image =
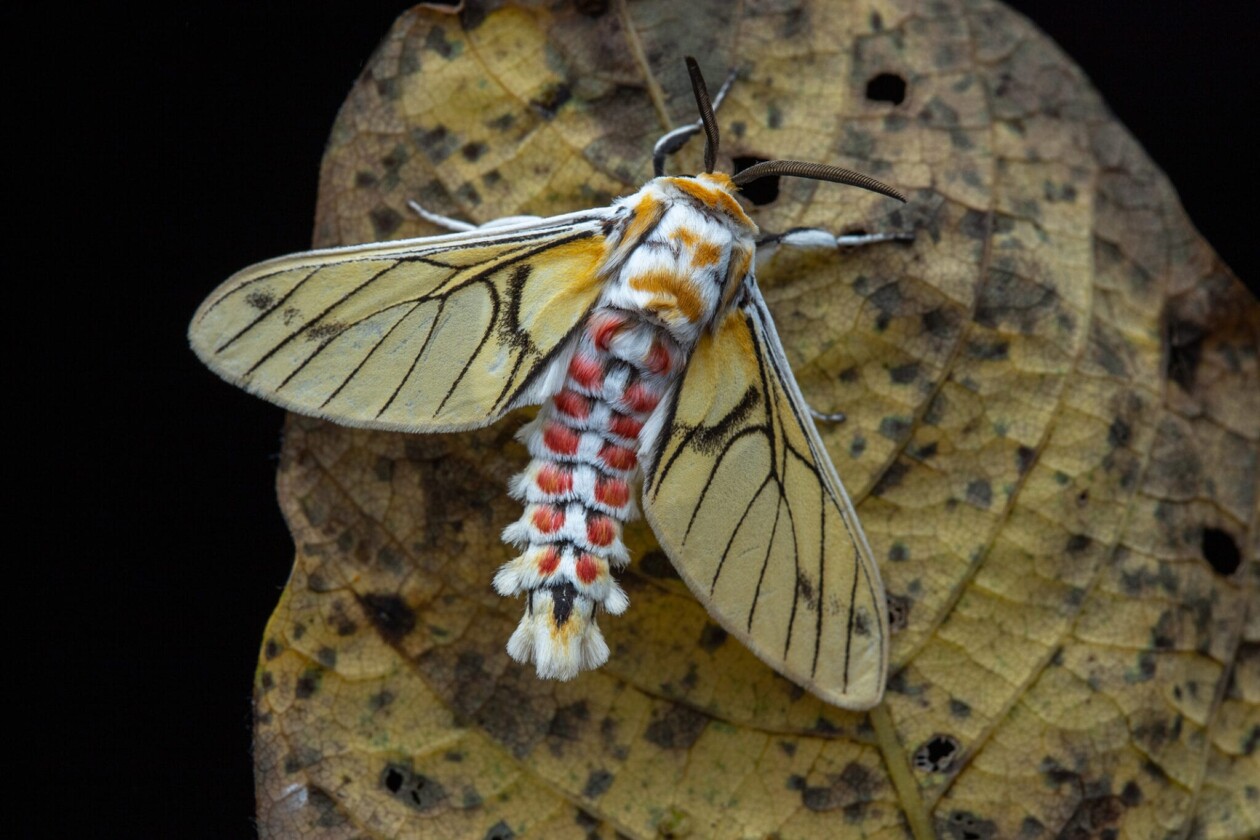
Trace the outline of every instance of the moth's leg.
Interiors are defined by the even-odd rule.
[[[409,200],[408,204],[415,213],[425,220],[453,232],[465,232],[508,225],[541,221],[543,217],[535,216],[513,216],[492,220],[479,226],[430,211],[414,200]]]
[[[805,248],[834,249],[845,247],[854,247],[887,242],[908,242],[914,240],[914,234],[901,232],[869,233],[838,235],[826,230],[814,228],[797,228],[784,233],[767,235],[758,240],[757,255],[760,261],[764,259],[778,246]],[[809,405],[810,412],[815,420],[831,423],[843,423],[847,416],[842,412],[822,412]]]
[[[845,412],[836,412],[826,413],[816,410],[813,406],[809,406],[810,413],[814,419],[826,422],[835,423],[843,423],[847,418]]]
[[[915,238],[914,233],[894,232],[845,234],[838,235],[826,230],[815,228],[795,228],[784,233],[764,235],[757,243],[759,254],[763,248],[771,248],[776,245],[790,247],[831,249],[845,247],[854,247],[889,242],[912,242]]]
[[[654,178],[665,175],[665,159],[683,147],[689,138],[703,131],[703,122],[697,119],[694,123],[690,123],[670,131],[658,139],[653,149],[653,168]],[[737,75],[737,71],[732,69],[711,102],[712,108],[716,112],[730,89]]]

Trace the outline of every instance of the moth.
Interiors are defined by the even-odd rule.
[[[520,434],[532,461],[510,484],[525,513],[502,534],[521,553],[498,570],[493,585],[502,596],[524,596],[524,613],[506,648],[544,678],[567,679],[607,661],[610,652],[597,624],[597,610],[618,616],[629,600],[612,575],[629,561],[621,526],[637,515],[636,488],[646,518],[681,577],[717,621],[774,669],[833,705],[862,710],[881,701],[888,661],[887,607],[879,572],[855,511],[815,429],[754,276],[759,230],[736,199],[741,188],[762,176],[797,176],[863,187],[905,201],[895,189],[847,169],[789,160],[764,161],[732,176],[713,172],[719,140],[714,108],[696,61],[688,58],[691,79],[706,140],[704,173],[666,176],[659,143],[655,179],[610,206],[549,218],[500,222],[447,235],[312,251],[266,261],[235,274],[210,295],[195,314],[188,335],[198,357],[223,378],[289,410],[356,427],[418,433],[452,432],[485,426],[520,406],[542,406]],[[689,132],[679,129],[661,141],[677,147]]]

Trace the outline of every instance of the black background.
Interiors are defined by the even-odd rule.
[[[8,687],[35,716],[13,724],[34,758],[33,799],[11,804],[36,833],[59,833],[69,823],[140,837],[251,837],[253,789],[250,749],[250,689],[262,630],[287,576],[293,550],[273,493],[282,411],[221,383],[194,359],[183,338],[187,320],[204,295],[235,270],[260,259],[309,247],[320,154],[337,109],[370,54],[404,4],[291,2],[211,5],[142,12],[108,3],[32,25],[5,20],[20,66],[11,73],[7,133],[26,148],[8,175],[36,196],[13,253],[34,258],[27,272],[5,272],[35,295],[26,310],[33,336],[8,367],[25,399],[14,414],[30,434],[10,436],[13,455],[40,463],[16,492],[28,512],[13,523],[11,592],[21,612],[34,610],[17,637],[37,668]],[[1238,274],[1253,283],[1260,275],[1255,230],[1257,132],[1249,122],[1260,86],[1253,41],[1260,24],[1253,2],[1217,3],[1027,0],[1011,4],[1029,15],[1084,67],[1111,107],[1178,187],[1192,220]]]

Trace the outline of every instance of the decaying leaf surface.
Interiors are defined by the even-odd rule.
[[[880,559],[896,633],[887,703],[870,716],[830,708],[771,672],[709,620],[640,523],[628,530],[630,611],[601,623],[614,654],[606,667],[569,683],[542,682],[503,652],[522,605],[494,595],[489,579],[510,554],[497,535],[520,511],[503,490],[526,456],[513,437],[523,414],[476,433],[425,437],[363,432],[291,416],[278,487],[297,547],[296,568],[266,633],[257,679],[256,757],[260,828],[265,836],[564,837],[568,836],[827,837],[1248,837],[1260,832],[1260,637],[1257,460],[1260,455],[1260,308],[1191,228],[1170,187],[1062,54],[1020,18],[990,2],[878,2],[853,9],[812,0],[750,3],[471,3],[458,18],[418,8],[399,19],[342,109],[325,161],[315,244],[328,245],[437,233],[407,212],[406,199],[476,222],[514,213],[554,214],[602,204],[647,180],[651,144],[666,126],[695,118],[680,56],[697,54],[712,78],[734,64],[742,73],[721,113],[724,170],[732,157],[794,157],[846,165],[882,178],[913,195],[905,209],[853,190],[790,179],[753,217],[768,232],[798,226],[914,232],[915,242],[844,253],[778,253],[760,279],[804,391],[815,407],[849,414],[822,432]],[[673,164],[691,172],[700,159],[694,143]],[[883,101],[877,91],[904,81],[904,101]]]

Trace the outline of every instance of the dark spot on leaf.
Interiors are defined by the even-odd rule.
[[[911,600],[906,596],[886,593],[889,626],[891,633],[903,631],[908,624],[908,617],[911,606]]]
[[[489,829],[481,840],[512,840],[516,837],[515,833],[506,822],[505,820],[501,820]]]
[[[876,484],[872,489],[872,494],[878,497],[883,495],[900,484],[910,469],[909,465],[899,459],[891,464],[880,477]]]
[[[968,811],[951,811],[945,819],[940,819],[936,821],[938,837],[950,840],[990,840],[998,836],[996,824],[990,820],[984,819]]]
[[[480,158],[488,149],[487,145],[481,142],[474,141],[466,144],[460,150],[463,157],[470,162],[474,162]]]
[[[1069,538],[1065,547],[1067,552],[1071,554],[1079,554],[1088,548],[1091,544],[1092,540],[1089,536],[1082,534],[1073,534]]]
[[[265,693],[271,690],[275,684],[274,677],[270,671],[263,671],[260,675],[259,679],[261,690]]]
[[[647,553],[639,560],[638,569],[642,574],[655,579],[680,579],[678,574],[672,563],[664,552],[659,550],[654,550]]]
[[[1124,675],[1125,682],[1131,684],[1145,682],[1151,680],[1155,675],[1157,668],[1156,654],[1150,650],[1138,653],[1136,670],[1127,671]]]
[[[465,33],[471,32],[480,26],[484,21],[488,13],[488,5],[484,2],[466,2],[462,10],[459,15],[459,19],[461,26]]]
[[[798,747],[797,743],[792,741],[780,740],[778,744],[780,748],[787,756],[791,757],[795,755]]]
[[[958,111],[938,97],[933,96],[926,104],[917,116],[921,123],[938,127],[955,127],[958,123]]]
[[[1132,433],[1129,424],[1120,418],[1116,418],[1110,425],[1108,435],[1108,443],[1112,448],[1125,447],[1131,438]]]
[[[316,813],[315,825],[320,828],[335,828],[347,824],[348,820],[347,816],[340,810],[334,797],[318,786],[307,784],[306,789],[306,795],[307,807]]]
[[[559,707],[556,711],[548,728],[547,736],[557,741],[577,742],[581,738],[583,730],[590,717],[588,706],[585,700],[581,700],[573,704]],[[553,754],[560,755],[563,749],[563,744],[555,743],[552,750]]]
[[[387,643],[396,644],[416,627],[416,614],[398,595],[370,593],[358,597],[358,602],[366,617]]]
[[[902,562],[908,559],[909,555],[908,549],[903,542],[894,542],[889,551],[888,557],[891,562]]]
[[[308,699],[318,692],[323,674],[323,669],[315,668],[307,668],[295,681],[294,694],[297,699]]]
[[[920,364],[913,362],[893,367],[889,371],[890,377],[892,382],[898,384],[905,384],[913,382],[917,379],[920,371]]]
[[[383,770],[380,777],[380,784],[395,798],[409,807],[421,812],[430,811],[445,802],[447,794],[437,781],[415,772],[410,765],[399,763],[389,763]]]
[[[592,18],[597,18],[606,13],[609,7],[609,0],[575,0],[575,8],[579,13]]]
[[[369,697],[368,702],[369,709],[374,712],[382,710],[392,704],[395,698],[392,692],[387,690],[383,690],[373,694]]]
[[[1048,837],[1049,833],[1043,823],[1035,817],[1030,816],[1026,816],[1021,823],[1020,831],[1018,836],[1019,840],[1036,840],[1039,838]]]
[[[538,97],[530,100],[530,105],[543,119],[548,120],[554,119],[559,109],[572,98],[572,91],[565,83],[554,83],[545,87]]]
[[[1017,470],[1021,475],[1028,471],[1034,462],[1036,457],[1036,450],[1024,445],[1020,445],[1016,450]]]
[[[951,735],[943,734],[938,734],[931,737],[915,751],[912,761],[915,768],[921,771],[934,773],[947,772],[961,753],[961,746],[958,740]]]
[[[912,454],[921,461],[925,461],[930,459],[936,455],[939,447],[938,442],[932,441],[913,450]]]
[[[614,779],[613,774],[601,768],[590,773],[582,791],[583,796],[591,799],[599,797],[608,790]]]
[[[780,189],[780,176],[776,175],[757,179],[741,189],[740,194],[756,206],[763,206],[771,203],[777,199]],[[747,156],[738,156],[733,158],[733,174],[736,174],[766,160],[762,158]]]
[[[865,96],[870,101],[888,102],[894,105],[900,105],[906,98],[906,80],[898,74],[884,72],[876,75],[867,82]]]
[[[879,428],[880,435],[887,439],[896,442],[902,441],[909,430],[912,422],[906,418],[894,416],[890,416],[882,419]]]
[[[358,171],[355,176],[355,187],[366,189],[376,186],[378,179],[375,174],[367,171]]]
[[[1077,195],[1077,190],[1072,184],[1068,183],[1057,184],[1048,180],[1043,183],[1043,196],[1046,201],[1051,203],[1062,202],[1073,202]]]
[[[939,307],[925,312],[920,318],[924,331],[935,338],[944,339],[951,337],[954,332],[958,316],[951,310],[947,310]]]
[[[1223,575],[1231,575],[1239,568],[1241,561],[1241,554],[1237,543],[1229,532],[1215,527],[1207,527],[1202,530],[1201,541],[1200,545],[1203,556],[1216,573]]]
[[[446,38],[445,31],[442,26],[434,26],[429,32],[425,41],[425,48],[437,53],[444,58],[451,58],[456,50],[456,46]]]
[[[696,742],[708,723],[708,717],[699,712],[677,704],[671,704],[663,710],[653,709],[652,719],[644,733],[644,739],[661,748],[687,750]]]
[[[767,124],[770,129],[779,129],[782,124],[782,111],[773,103],[768,106],[767,113]]]
[[[1171,315],[1166,316],[1165,333],[1166,348],[1165,352],[1166,376],[1187,392],[1191,392],[1194,387],[1198,367],[1201,361],[1205,332],[1203,328],[1192,322],[1175,319]]]
[[[846,383],[856,382],[859,376],[859,372],[856,366],[848,366],[839,372],[837,376],[838,381]]]
[[[850,457],[854,459],[859,459],[866,449],[867,443],[866,439],[860,435],[856,435],[850,445]]]
[[[856,762],[850,762],[837,774],[826,774],[827,785],[810,786],[805,779],[799,778],[798,787],[794,788],[801,791],[802,804],[811,811],[822,812],[843,809],[847,820],[852,821],[860,819],[864,811],[871,803],[882,784],[867,768]]]
[[[430,160],[434,163],[440,163],[447,159],[455,150],[458,145],[457,139],[449,133],[445,126],[438,126],[432,129],[427,130],[416,128],[411,133],[412,141],[422,149]]]
[[[726,641],[728,637],[727,631],[718,625],[707,621],[700,635],[699,643],[702,649],[710,653],[721,647]]]
[[[968,482],[966,490],[966,499],[972,504],[978,507],[987,509],[992,504],[992,488],[990,482],[985,479],[978,479]]]
[[[400,227],[403,221],[401,215],[389,206],[381,205],[372,209],[369,214],[375,236],[379,239],[386,239]]]
[[[1139,785],[1135,781],[1131,780],[1125,784],[1120,796],[1121,802],[1127,807],[1134,807],[1143,801],[1143,794]]]
[[[316,658],[318,662],[326,668],[331,669],[335,667],[337,659],[337,653],[333,648],[326,646],[321,646],[316,653]]]
[[[487,187],[492,188],[503,181],[503,175],[496,169],[484,173],[481,177],[482,183]]]
[[[272,660],[281,653],[283,649],[281,645],[273,639],[268,639],[265,644],[264,649],[264,655],[267,660]]]
[[[949,709],[951,715],[960,719],[965,719],[969,717],[971,713],[971,707],[966,703],[955,698],[951,698],[948,703]]]
[[[992,340],[974,339],[967,342],[965,350],[971,358],[987,361],[997,361],[1007,359],[1009,354],[1009,342],[998,339]]]
[[[1059,296],[1056,290],[1026,277],[1009,268],[992,267],[981,289],[974,317],[975,322],[992,329],[1003,325],[1025,334],[1032,333],[1046,313],[1057,305]]]

